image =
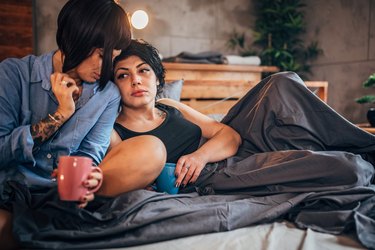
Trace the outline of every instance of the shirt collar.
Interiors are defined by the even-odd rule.
[[[51,75],[53,71],[52,62],[52,58],[55,51],[52,51],[52,52],[36,57],[32,69],[30,82],[42,82],[42,88],[46,90],[50,90],[51,89],[50,76]]]
[[[51,88],[50,76],[53,72],[53,63],[52,59],[54,54],[57,51],[52,51],[50,52],[37,57],[36,58],[34,62],[31,74],[31,78],[30,81],[33,82],[42,82],[42,88],[48,91],[52,89]],[[99,84],[98,82],[85,84],[85,81],[83,84],[84,88],[88,87],[89,90],[91,90],[89,95],[90,97],[95,94],[98,90],[99,88]]]

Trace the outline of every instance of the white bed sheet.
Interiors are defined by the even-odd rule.
[[[296,249],[301,250],[349,250],[366,249],[357,241],[347,236],[338,236],[316,232],[310,229],[304,230],[299,229],[289,222],[284,221],[270,224],[266,224],[248,227],[227,232],[223,232],[199,235],[150,244],[119,249],[134,250],[194,250],[199,250],[203,249],[208,250],[258,250],[292,250]]]

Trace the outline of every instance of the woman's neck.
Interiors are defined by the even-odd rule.
[[[63,62],[64,59],[62,54],[60,50],[57,50],[53,55],[53,72],[60,72],[60,73],[62,72]]]
[[[141,108],[137,108],[129,107],[122,105],[122,108],[119,117],[121,120],[128,121],[139,121],[143,120],[146,121],[150,121],[154,120],[157,116],[155,111],[156,109],[154,105],[145,106]]]
[[[63,64],[65,57],[61,51],[62,50],[58,50],[54,53],[53,58],[53,72],[58,72],[62,73],[63,71]],[[69,75],[69,77],[70,77],[76,81],[77,86],[80,86],[82,82],[82,81],[75,72],[75,69],[73,69],[65,73]]]
[[[136,109],[122,105],[122,109],[116,121],[125,127],[134,131],[143,132],[148,131],[155,128],[161,124],[162,124],[166,116],[165,112],[156,108],[154,105],[146,106]]]

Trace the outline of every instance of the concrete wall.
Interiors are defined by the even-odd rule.
[[[307,28],[307,33],[304,40],[317,39],[324,51],[324,55],[318,58],[313,67],[314,79],[320,79],[329,81],[329,96],[328,103],[341,114],[350,120],[356,122],[366,122],[365,116],[370,104],[362,105],[358,104],[353,101],[356,98],[369,93],[375,94],[375,89],[363,89],[361,86],[362,82],[371,74],[375,72],[375,0],[316,0],[312,1],[307,1],[308,11],[306,12]]]
[[[366,122],[365,114],[369,105],[360,105],[355,103],[354,99],[370,91],[361,88],[361,84],[371,73],[375,72],[375,0],[319,0],[309,1],[305,0],[306,10],[307,33],[304,37],[305,41],[318,40],[325,54],[313,63],[311,80],[325,80],[329,82],[329,92],[328,103],[343,116],[354,122]],[[255,18],[253,12],[254,0],[120,0],[120,4],[130,13],[140,8],[148,12],[150,19],[149,25],[142,31],[134,30],[134,37],[142,38],[156,46],[164,57],[173,56],[183,51],[198,52],[212,50],[229,53],[226,43],[230,34],[235,30],[246,33],[247,41],[251,42]],[[56,18],[59,10],[66,0],[51,1],[47,0],[35,0],[37,53],[42,53],[56,48],[55,42]],[[370,90],[375,94],[374,89]]]

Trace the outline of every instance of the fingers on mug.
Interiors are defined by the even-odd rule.
[[[98,167],[92,166],[92,159],[88,157],[78,156],[60,156],[58,164],[58,173],[57,180],[59,195],[61,200],[74,201],[78,200],[88,192],[95,193],[101,186],[103,181],[102,178],[97,182],[99,182],[97,186],[91,189],[84,186],[83,183],[93,171],[98,172],[102,174],[102,170]]]
[[[101,186],[103,182],[103,173],[101,169],[101,168],[94,166],[92,166],[92,170],[101,174],[102,178],[96,180],[98,180],[98,183],[96,187],[94,188],[89,188],[89,191],[93,193],[94,193],[99,190],[99,189]]]

